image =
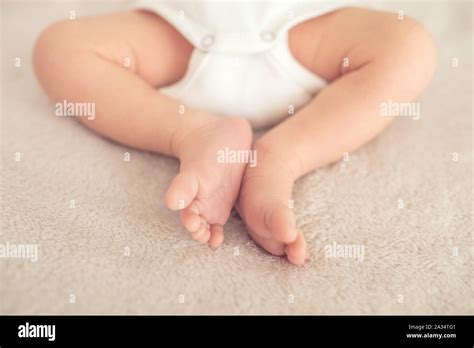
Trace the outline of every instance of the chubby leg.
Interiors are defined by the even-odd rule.
[[[49,96],[55,101],[82,102],[93,102],[96,106],[96,117],[92,120],[77,118],[87,127],[108,138],[133,147],[177,157],[181,161],[180,173],[172,182],[164,200],[170,209],[181,210],[183,224],[197,240],[215,247],[223,242],[223,227],[237,196],[245,164],[217,164],[217,151],[226,147],[238,149],[250,149],[252,133],[245,120],[234,118],[223,118],[186,107],[182,115],[179,102],[159,93],[155,87],[168,85],[178,80],[185,74],[193,47],[172,26],[155,14],[142,11],[131,11],[110,15],[56,23],[46,29],[39,37],[35,47],[33,61],[36,73],[41,84]]]
[[[435,69],[436,61],[435,48],[428,33],[419,23],[409,18],[400,19],[394,14],[355,8],[345,8],[321,17],[306,21],[290,31],[290,48],[296,58],[310,70],[329,81],[329,85],[325,88],[309,103],[288,119],[272,129],[254,143],[253,148],[258,152],[258,163],[256,167],[246,169],[238,202],[238,209],[256,242],[272,253],[279,255],[286,254],[294,264],[303,264],[306,255],[304,237],[296,227],[295,220],[289,205],[293,184],[298,178],[315,169],[340,159],[344,152],[352,152],[379,134],[389,123],[391,118],[379,116],[380,104],[389,100],[396,102],[407,102],[417,97],[429,82]]]

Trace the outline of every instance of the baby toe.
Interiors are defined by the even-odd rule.
[[[199,216],[199,212],[192,202],[191,204],[188,208],[181,210],[180,215],[181,213],[181,220],[183,224],[183,225],[188,231],[192,233],[197,231],[200,228],[201,224],[201,217]]]
[[[199,228],[196,232],[192,233],[192,237],[196,240],[201,243],[207,243],[211,236],[211,234],[209,230],[209,225],[205,220],[201,218],[201,224]]]
[[[211,224],[210,230],[211,236],[208,243],[211,248],[216,248],[223,244],[224,236],[224,230],[222,225],[217,224],[213,224],[212,226]]]
[[[266,209],[264,218],[266,227],[271,233],[273,238],[280,242],[285,243],[290,243],[294,242],[297,238],[298,234],[296,227],[294,215],[293,211],[286,205],[282,203],[278,203]]]
[[[286,249],[286,253],[289,261],[296,265],[303,265],[307,257],[306,242],[303,234],[301,230],[298,230],[298,234],[297,238],[294,242],[289,244]]]

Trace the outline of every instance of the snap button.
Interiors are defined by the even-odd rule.
[[[267,42],[272,41],[275,39],[275,33],[271,31],[262,31],[260,35],[262,40]]]
[[[210,35],[205,35],[201,40],[201,47],[205,49],[206,49],[213,45],[215,40],[214,37],[215,36],[208,34]]]

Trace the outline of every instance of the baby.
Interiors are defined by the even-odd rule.
[[[340,159],[344,153],[350,153],[379,134],[393,118],[380,116],[380,105],[388,101],[406,102],[416,98],[426,86],[434,73],[436,62],[435,46],[422,24],[400,13],[395,14],[344,6],[339,2],[278,1],[255,2],[225,1],[140,1],[130,10],[109,15],[58,22],[44,30],[38,39],[34,51],[34,67],[39,80],[48,95],[55,101],[95,103],[96,115],[94,119],[78,117],[81,123],[105,137],[132,147],[175,157],[180,160],[180,170],[166,191],[165,202],[169,209],[180,211],[182,224],[197,241],[215,248],[223,243],[225,225],[234,206],[254,241],[271,254],[284,255],[294,264],[303,265],[307,257],[305,237],[295,222],[291,197],[294,182],[309,172]],[[232,160],[221,154],[249,153],[245,160]],[[252,129],[269,128],[263,136],[254,141]]]

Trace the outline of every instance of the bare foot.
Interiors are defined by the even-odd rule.
[[[261,151],[257,149],[257,165],[253,167],[247,167],[242,180],[242,184],[236,208],[247,226],[249,234],[256,243],[272,254],[277,255],[286,255],[291,262],[297,265],[303,265],[307,257],[305,240],[303,235],[296,225],[291,198],[294,181],[294,176],[286,163],[282,162],[282,154],[273,154],[269,151]]]
[[[214,249],[223,243],[223,226],[227,220],[238,195],[246,163],[223,163],[218,160],[219,153],[227,148],[233,150],[249,150],[252,142],[252,131],[250,125],[245,119],[237,118],[219,117],[189,132],[178,141],[177,148],[177,155],[180,161],[180,172],[172,181],[165,195],[165,204],[169,209],[181,211],[181,219],[185,228],[192,234],[193,238],[204,244],[208,243]]]

